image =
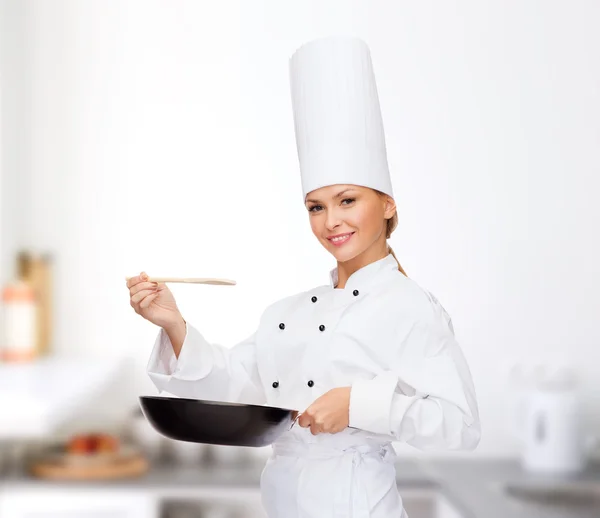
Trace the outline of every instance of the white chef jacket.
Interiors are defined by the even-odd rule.
[[[295,426],[277,440],[261,480],[263,503],[270,518],[382,517],[387,518],[404,516],[400,497],[396,489],[391,441],[404,442],[424,451],[474,449],[480,440],[480,425],[475,391],[469,369],[455,337],[450,316],[435,297],[399,271],[395,258],[391,254],[352,273],[343,289],[337,289],[337,268],[330,271],[330,283],[286,298],[269,305],[262,314],[258,328],[250,337],[231,348],[209,343],[189,322],[179,358],[175,357],[167,334],[160,330],[148,364],[148,374],[158,389],[180,397],[271,405],[303,411],[317,398],[332,388],[351,386],[349,428],[339,433],[312,435],[310,430]]]

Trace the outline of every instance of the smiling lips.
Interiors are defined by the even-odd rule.
[[[341,246],[347,242],[348,242],[354,233],[355,232],[350,232],[348,233],[340,234],[333,236],[328,237],[327,239],[335,246]]]

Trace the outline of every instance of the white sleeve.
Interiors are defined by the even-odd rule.
[[[175,396],[195,399],[262,404],[266,402],[266,398],[257,367],[255,334],[231,348],[209,343],[196,328],[187,323],[185,339],[178,358],[175,355],[168,334],[162,328],[156,339],[147,367],[149,377],[160,392],[165,391]]]
[[[370,380],[358,380],[352,385],[350,404],[350,426],[389,436],[394,441],[405,442],[421,450],[471,450],[478,445],[481,433],[476,395],[469,369],[462,352],[454,336],[451,322],[438,318],[425,322],[419,321],[408,324],[399,325],[395,336],[394,355],[389,367]]]

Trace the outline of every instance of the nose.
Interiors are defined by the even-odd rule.
[[[334,208],[328,209],[326,214],[326,218],[325,225],[328,230],[333,230],[338,227],[342,223],[341,218],[339,213],[334,206]]]

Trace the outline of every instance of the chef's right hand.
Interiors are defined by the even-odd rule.
[[[147,320],[166,330],[172,329],[184,322],[183,318],[177,306],[174,296],[165,283],[148,282],[148,276],[145,272],[141,272],[140,275],[129,278],[126,283],[130,293],[130,304],[137,313]]]

